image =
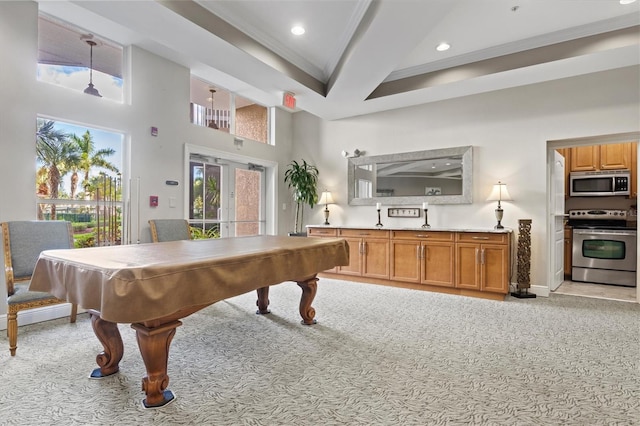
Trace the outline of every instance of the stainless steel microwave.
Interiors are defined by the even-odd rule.
[[[630,196],[630,170],[611,170],[609,171],[571,172],[570,175],[570,196]]]

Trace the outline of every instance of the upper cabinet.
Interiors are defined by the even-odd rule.
[[[571,158],[570,163],[571,171],[591,171],[608,170],[631,169],[632,149],[632,143],[621,143],[617,144],[613,144],[585,146],[571,148]]]

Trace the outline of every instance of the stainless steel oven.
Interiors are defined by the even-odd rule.
[[[591,211],[570,211],[569,225],[573,226],[572,269],[572,281],[579,281],[636,287],[637,239],[637,230],[626,227],[626,212],[618,210],[593,210]]]

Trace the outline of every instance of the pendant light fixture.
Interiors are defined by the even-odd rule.
[[[84,91],[84,93],[99,97],[103,97],[102,96],[94,86],[92,82],[92,70],[93,72],[92,57],[93,47],[97,45],[96,41],[90,40],[85,40],[86,42],[90,47],[90,80],[88,86]]]
[[[209,122],[208,127],[215,129],[219,129],[218,125],[215,123],[214,116],[215,118],[214,111],[214,94],[217,90],[210,88],[209,90],[211,94],[210,98],[211,104],[211,118]]]

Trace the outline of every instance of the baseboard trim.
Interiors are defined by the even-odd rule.
[[[28,325],[51,320],[70,316],[71,308],[71,304],[63,304],[52,305],[18,312],[18,326]],[[0,315],[0,330],[7,330],[7,313]],[[78,308],[78,313],[86,312],[79,308]]]

